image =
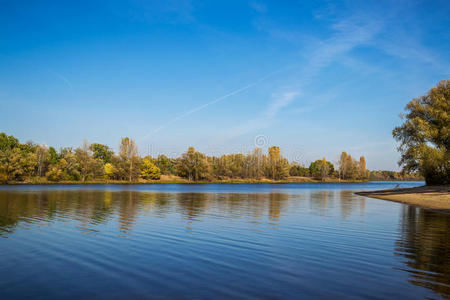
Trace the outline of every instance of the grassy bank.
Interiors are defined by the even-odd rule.
[[[355,194],[374,198],[398,202],[414,205],[426,208],[450,211],[450,185],[441,185],[439,186],[423,186],[411,188],[392,189],[375,191],[369,191],[359,192]]]

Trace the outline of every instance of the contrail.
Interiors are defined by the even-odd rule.
[[[70,81],[65,77],[61,74],[54,71],[45,66],[43,67],[37,64],[28,62],[27,60],[23,59],[17,58],[13,56],[0,53],[0,55],[9,59],[14,59],[20,61],[22,64],[30,66],[36,69],[40,72],[45,73],[45,72],[50,73],[55,76],[59,78],[61,80],[68,86],[71,91],[73,90],[73,87]]]
[[[178,121],[183,118],[184,118],[209,106],[215,104],[235,95],[240,93],[252,87],[257,85],[275,74],[280,72],[290,67],[285,67],[270,73],[251,83],[247,85],[233,91],[227,94],[217,98],[209,102],[192,109],[170,120],[158,127],[149,134],[145,136],[138,141],[144,140],[154,135],[166,127]]]
[[[67,84],[71,91],[72,89],[73,91],[73,88],[71,83],[67,78],[60,74],[56,72],[49,70],[48,71],[56,76],[62,80]]]

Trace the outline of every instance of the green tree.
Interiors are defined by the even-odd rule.
[[[174,172],[174,161],[163,154],[159,155],[156,161],[156,164],[157,166],[160,170],[162,174],[167,175],[168,175]]]
[[[19,147],[19,141],[13,136],[8,136],[8,135],[4,133],[0,133],[0,151],[12,150],[13,148],[18,147]]]
[[[60,159],[60,155],[57,152],[54,147],[49,147],[48,153],[49,155],[49,162],[52,164],[57,164]]]
[[[109,147],[109,146],[97,143],[93,143],[89,147],[93,154],[92,154],[95,159],[99,159],[103,161],[103,163],[110,163],[113,155],[114,153]]]
[[[450,178],[450,80],[442,80],[437,86],[432,88],[428,93],[420,97],[412,99],[406,106],[406,113],[401,115],[404,120],[403,124],[393,130],[393,136],[400,144],[398,149],[401,153],[401,158],[399,163],[406,172],[414,171],[418,170],[424,177],[427,184],[450,184]]]
[[[49,170],[46,174],[47,179],[51,181],[59,181],[63,180],[70,181],[75,181],[80,180],[81,176],[79,162],[75,154],[71,148],[62,148],[60,152],[60,158],[56,164],[50,166]]]
[[[9,167],[11,153],[14,148],[19,146],[19,141],[15,138],[13,136],[9,136],[5,133],[1,132],[3,133],[0,133],[0,181],[3,182],[7,182],[11,176],[9,175],[10,171],[10,165]]]
[[[34,175],[37,162],[37,158],[35,152],[35,147],[31,142],[26,144],[20,144],[18,140],[14,136],[9,136],[4,133],[0,133],[0,179],[2,182],[13,181],[21,181]]]
[[[309,171],[311,175],[312,176],[317,179],[319,179],[323,181],[334,173],[334,167],[332,163],[323,158],[322,160],[315,160],[317,161],[311,163],[309,167]]]
[[[292,163],[289,171],[289,175],[291,176],[295,176],[306,177],[310,175],[309,170],[309,169],[297,163]]]
[[[75,150],[75,156],[77,160],[79,168],[79,173],[82,181],[86,181],[88,179],[98,177],[103,175],[102,159],[95,159],[91,150],[91,148],[87,141],[84,141],[83,146]]]
[[[161,170],[153,163],[151,159],[145,158],[144,158],[140,167],[141,169],[141,176],[143,179],[152,180],[159,180],[161,177]]]

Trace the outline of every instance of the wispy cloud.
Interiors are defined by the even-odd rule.
[[[362,16],[354,17],[338,21],[331,26],[336,32],[333,36],[327,39],[319,41],[316,46],[316,50],[311,53],[311,57],[308,64],[302,69],[306,70],[300,80],[300,85],[306,85],[319,74],[321,70],[335,61],[338,57],[347,53],[355,48],[368,42],[379,32],[384,23],[379,20],[362,20]]]
[[[279,111],[290,104],[299,94],[299,92],[295,91],[289,91],[284,93],[275,95],[272,96],[273,99],[267,108],[265,112],[265,116],[268,118],[273,118],[277,115]]]
[[[1,53],[0,52],[0,56],[4,57],[11,61],[15,61],[15,62],[28,68],[37,70],[42,73],[43,76],[48,76],[46,75],[51,74],[53,75],[65,83],[65,84],[69,89],[71,91],[73,90],[73,86],[70,80],[66,77],[60,73],[52,70],[48,66],[44,65],[37,64],[31,61],[22,58],[18,58],[14,56]]]
[[[62,74],[52,71],[48,71],[53,74],[64,82],[65,82],[65,83],[69,88],[72,92],[73,88],[72,83],[64,76]]]
[[[296,79],[295,83],[289,87],[283,87],[281,92],[277,92],[273,94],[267,106],[256,119],[250,120],[227,131],[221,135],[223,143],[227,140],[256,130],[260,130],[270,125],[280,112],[294,102],[294,100],[301,99],[302,91],[310,85],[320,74],[322,70],[332,64],[340,57],[346,54],[358,46],[368,43],[380,30],[384,24],[380,20],[374,19],[367,19],[362,15],[355,15],[353,17],[339,20],[332,24],[332,28],[335,32],[330,38],[324,39],[309,39],[316,41],[311,52],[308,55],[309,59],[301,68],[301,73]],[[307,111],[314,109],[314,105],[309,104]],[[216,138],[214,142],[218,142]]]
[[[262,129],[267,127],[271,125],[271,121],[275,118],[280,111],[287,106],[292,103],[299,94],[299,92],[295,91],[288,91],[281,93],[273,94],[271,98],[271,102],[261,114],[258,118],[252,119],[230,129],[223,133],[216,136],[212,142],[212,144],[220,144],[232,138],[249,133],[253,131]]]
[[[379,31],[383,25],[382,20],[375,18],[369,18],[366,14],[360,13],[345,18],[335,19],[330,28],[334,33],[331,37],[321,39],[314,36],[309,36],[301,32],[297,33],[270,28],[264,29],[272,36],[275,32],[278,38],[286,38],[293,39],[297,38],[308,41],[310,50],[304,54],[309,59],[300,68],[301,73],[295,79],[295,83],[284,87],[273,93],[267,106],[255,119],[248,120],[224,133],[219,135],[223,141],[246,133],[268,127],[282,110],[292,104],[295,100],[300,99],[303,90],[313,83],[316,78],[320,75],[321,71],[358,46],[369,42]],[[264,81],[282,70],[278,70],[263,77],[252,83],[246,85],[229,93],[183,113],[169,120],[155,129],[151,132],[139,140],[145,140],[150,138],[158,133],[163,129],[190,115],[247,90]],[[250,7],[262,14],[266,12],[267,8],[263,3],[253,1],[249,3]],[[309,103],[307,111],[314,110],[314,103]],[[296,107],[297,111],[302,108]]]
[[[259,13],[263,13],[262,14],[266,13],[267,9],[267,6],[263,3],[258,2],[254,1],[250,1],[252,2],[249,2],[249,6],[254,10]]]
[[[436,53],[419,41],[417,37],[413,37],[402,30],[397,29],[395,35],[388,35],[376,43],[373,44],[373,46],[385,52],[386,54],[397,57],[409,62],[412,61],[427,64],[434,69],[445,74],[449,74],[450,65]]]

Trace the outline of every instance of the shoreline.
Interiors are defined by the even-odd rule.
[[[239,179],[200,181],[190,181],[186,179],[178,178],[171,178],[159,180],[150,180],[146,181],[142,180],[129,182],[130,181],[106,180],[84,181],[60,181],[56,182],[48,181],[16,181],[4,183],[0,183],[0,185],[54,185],[90,185],[101,184],[124,185],[160,184],[278,184],[301,183],[362,183],[374,181],[400,181],[405,182],[418,181],[416,180],[342,180],[331,178],[329,178],[323,181],[307,177],[294,177],[289,179],[279,180],[263,179],[257,180]]]
[[[357,195],[373,198],[407,204],[417,206],[428,209],[438,210],[450,212],[450,185],[438,185],[436,186],[424,186],[409,188],[390,189],[373,191],[363,191],[355,193]]]

